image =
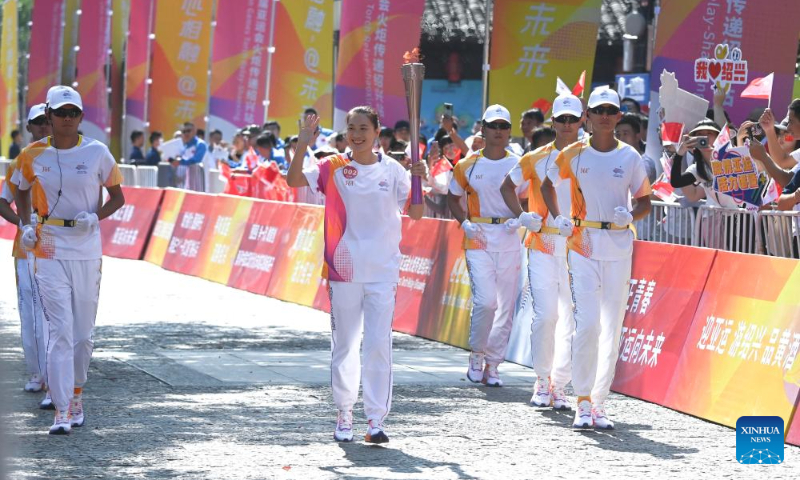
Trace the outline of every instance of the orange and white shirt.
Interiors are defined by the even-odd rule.
[[[17,158],[18,168],[10,180],[22,190],[31,190],[32,209],[42,217],[70,220],[82,212],[97,213],[102,203],[102,188],[122,184],[122,176],[113,157],[105,145],[95,140],[80,135],[77,146],[69,149],[55,149],[51,144],[51,136],[28,145]],[[74,228],[39,224],[37,228],[38,240],[33,252],[37,258],[46,258],[62,260],[91,260],[103,257],[100,231],[82,232]]]
[[[489,218],[516,218],[503,199],[500,188],[506,176],[519,161],[519,156],[505,150],[505,157],[498,160],[492,160],[483,156],[483,149],[456,163],[448,191],[457,197],[467,195],[467,217],[472,218],[478,217]],[[480,249],[492,252],[503,252],[518,251],[520,247],[518,232],[509,232],[503,224],[476,223],[481,232],[476,239],[470,240],[465,235],[463,246],[465,250]],[[525,185],[521,185],[516,192],[524,191]]]
[[[13,204],[15,200],[16,186],[9,182],[17,168],[17,160],[13,159],[7,168],[5,180],[3,183],[2,190],[0,193],[0,198],[6,200],[9,204]],[[14,239],[12,250],[12,255],[14,258],[23,259],[28,258],[21,243],[21,237],[22,231],[18,229]]]
[[[541,185],[546,177],[548,168],[555,164],[560,152],[555,146],[555,142],[552,142],[524,155],[513,169],[509,173],[509,177],[517,187],[528,182],[528,211],[539,214],[543,219],[543,225],[555,228],[555,223],[546,206],[541,191]],[[525,247],[545,253],[561,257],[566,257],[566,238],[558,234],[553,234],[528,231],[525,240]],[[570,212],[571,202],[570,179],[561,182],[556,189],[557,199],[560,212],[566,215]]]
[[[325,195],[324,230],[324,253],[325,267],[322,275],[332,281],[364,283],[381,282],[398,282],[401,256],[400,245],[402,228],[401,213],[408,201],[411,187],[410,175],[399,162],[378,152],[378,161],[370,165],[363,165],[351,160],[347,153],[326,157],[320,163],[312,162],[303,171],[311,189]]]
[[[570,180],[571,217],[589,221],[613,222],[615,208],[621,206],[631,209],[631,199],[650,195],[652,191],[644,164],[636,149],[618,140],[616,148],[608,152],[597,151],[588,143],[577,142],[565,148],[559,155],[555,163],[548,168],[547,175],[557,188],[564,180]],[[632,230],[604,230],[593,228],[576,228],[573,234],[567,241],[568,248],[585,257],[595,260],[611,261],[627,258],[632,255],[634,234]]]

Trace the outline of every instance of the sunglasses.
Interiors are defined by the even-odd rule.
[[[191,134],[192,132],[192,130],[190,129],[184,129],[186,130],[182,130],[180,131],[184,134]]]
[[[566,115],[561,115],[553,118],[554,122],[564,124],[574,124],[579,122],[580,118],[573,115],[564,114]]]
[[[612,105],[610,106],[600,106],[588,109],[591,113],[599,115],[604,115],[606,114],[611,115],[615,115],[621,112],[618,107]]]
[[[82,113],[82,111],[78,109],[70,109],[59,108],[50,111],[55,116],[61,118],[75,118],[79,117]]]
[[[495,123],[494,122],[490,123],[484,123],[484,127],[495,130],[510,130],[511,128],[511,124],[503,122],[499,123]]]
[[[47,122],[46,117],[42,116],[39,116],[29,121],[28,124],[36,126],[42,126],[47,124]]]

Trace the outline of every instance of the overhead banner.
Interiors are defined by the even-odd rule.
[[[397,121],[408,117],[404,86],[400,70],[404,53],[419,46],[424,0],[349,0],[342,4],[339,50],[337,67],[335,101],[334,129],[341,130],[344,126],[345,115],[351,108],[361,105],[371,105],[377,110],[382,124],[392,126]],[[595,25],[594,38],[598,31]],[[596,43],[593,39],[592,52]]]
[[[656,403],[663,404],[707,280],[709,272],[717,251],[676,245],[636,241],[634,248],[633,263],[627,304],[613,386],[614,391]]]
[[[110,132],[110,122],[108,82],[106,67],[110,59],[109,55],[111,27],[111,0],[82,1],[81,8],[81,19],[79,35],[79,49],[76,60],[78,74],[73,85],[81,96],[83,107],[84,117],[81,123],[81,129],[86,136],[97,140],[105,144],[109,144]]]
[[[513,135],[521,135],[517,120],[525,110],[544,103],[538,101],[552,102],[558,76],[570,86],[577,82],[582,72],[586,70],[586,85],[590,84],[597,43],[597,34],[602,0],[564,0],[544,2],[531,2],[527,0],[506,0],[495,3],[491,43],[488,100],[490,104],[500,104],[508,108],[512,115]]]
[[[112,0],[111,30],[110,93],[110,149],[115,158],[121,158],[123,154],[123,147],[129,143],[129,139],[122,139],[124,127],[124,91],[125,45],[129,30],[131,4],[132,0]],[[144,7],[149,10],[149,1],[136,1],[137,9]],[[127,151],[124,156],[127,158]]]
[[[252,124],[262,125],[264,118],[264,104],[270,33],[272,2],[260,0],[218,0],[216,22],[213,38],[213,52],[211,74],[211,93],[209,105],[209,129],[218,129],[222,131],[224,139],[232,139],[239,128]],[[285,63],[286,65],[297,64],[297,57]]]
[[[2,7],[2,36],[0,40],[0,130],[3,134],[0,144],[4,157],[8,152],[8,148],[11,144],[11,131],[20,128],[20,117],[18,109],[18,66],[19,62],[18,43],[18,9],[17,0],[6,0]]]
[[[699,58],[717,59],[715,50],[718,44],[727,44],[730,49],[738,48],[747,62],[748,78],[744,85],[731,85],[724,106],[735,124],[742,123],[753,109],[767,107],[767,100],[740,98],[740,94],[750,80],[775,72],[771,105],[776,111],[776,118],[782,118],[786,107],[791,101],[797,53],[798,24],[800,20],[800,12],[794,0],[740,0],[723,2],[716,0],[663,0],[658,19],[651,74],[651,98],[656,98],[661,83],[660,76],[663,70],[674,72],[682,88],[711,101],[713,97],[712,85],[717,81],[695,83],[695,60]],[[722,74],[719,69],[714,71],[713,81]]]
[[[128,140],[131,132],[135,130],[145,131],[147,87],[147,82],[150,72],[150,48],[153,42],[149,39],[154,10],[154,0],[141,0],[134,9],[130,10],[129,31],[126,45],[125,68],[125,105],[123,143],[126,147],[123,150],[125,158],[128,158],[130,146]],[[169,132],[163,132],[169,139]]]
[[[155,25],[155,36],[152,55],[152,81],[149,92],[149,129],[163,132],[167,138],[185,122],[193,122],[197,128],[205,128],[206,123],[205,119],[208,100],[208,75],[211,44],[211,22],[214,2],[161,0],[156,0]]]
[[[717,255],[675,371],[664,403],[667,407],[732,427],[740,416],[777,415],[787,423],[796,403],[800,386],[800,362],[797,357],[800,346],[800,264],[795,260],[719,251]]]
[[[81,0],[64,0],[64,23],[63,27],[62,54],[61,77],[60,83],[64,85],[72,85],[76,77],[76,60],[78,51],[79,39],[79,30],[81,14]]]
[[[299,117],[307,107],[314,107],[321,117],[323,127],[333,126],[333,74],[334,56],[333,43],[334,0],[294,0],[275,2],[274,43],[275,48],[270,76],[268,114],[269,120],[278,121],[287,135],[295,132]],[[349,2],[342,2],[342,9],[349,9]]]
[[[26,103],[26,113],[33,105],[46,102],[46,93],[50,87],[61,84],[62,47],[64,8],[64,0],[36,0],[33,4],[30,37],[29,52],[35,53],[30,55],[28,62],[28,73]]]
[[[135,188],[122,186],[125,197],[125,204],[112,215],[100,222],[100,226],[103,243],[103,254],[114,257],[140,260],[142,257],[147,241],[150,236],[151,227],[160,205],[164,190],[147,188]]]

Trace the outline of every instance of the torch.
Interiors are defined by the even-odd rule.
[[[422,83],[425,71],[425,67],[420,61],[419,49],[415,48],[413,51],[404,53],[404,63],[401,68],[405,89],[410,127],[410,144],[411,162],[413,164],[419,161],[419,132],[420,116],[421,94]],[[412,194],[411,205],[417,205],[423,204],[422,195],[421,178],[417,176],[412,176]]]

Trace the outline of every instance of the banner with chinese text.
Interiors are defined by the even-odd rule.
[[[103,254],[114,257],[141,260],[148,240],[150,238],[151,230],[163,196],[164,190],[159,189],[126,187],[122,186],[125,197],[125,205],[118,210],[114,214],[100,222],[100,227],[102,238]]]
[[[213,2],[161,0],[156,0],[155,22],[151,74],[152,82],[150,86],[148,104],[149,129],[163,132],[167,138],[185,122],[193,122],[197,128],[205,128],[205,118],[208,102],[208,75],[211,44],[211,25]]]
[[[29,110],[31,106],[40,103],[45,103],[48,89],[52,86],[60,84],[62,59],[62,41],[64,10],[64,0],[38,0],[33,3],[29,50],[36,53],[31,55],[28,62],[28,71],[26,103],[25,112]]]
[[[62,46],[61,84],[66,85],[71,85],[75,81],[76,71],[77,46],[79,45],[79,30],[81,15],[81,0],[64,0],[64,20]]]
[[[234,262],[254,201],[238,197],[218,195],[212,197],[212,207],[208,212],[209,220],[201,244],[196,267],[193,272],[196,276],[227,285]]]
[[[181,211],[181,207],[187,192],[185,190],[169,189],[165,189],[158,217],[149,240],[144,260],[157,265],[161,266],[170,243],[177,219]]]
[[[218,129],[222,131],[224,139],[231,141],[237,129],[250,124],[262,124],[264,120],[264,103],[268,55],[271,1],[267,0],[217,0],[217,13],[213,39],[213,52],[211,74],[211,92],[209,104],[209,130]],[[290,65],[296,63],[295,58],[285,64]],[[283,64],[278,70],[283,71]]]
[[[334,61],[333,40],[334,0],[294,0],[290,2],[280,1],[275,4],[274,42],[275,48],[270,76],[268,118],[280,122],[285,136],[296,132],[299,117],[307,107],[314,107],[321,116],[321,124],[326,127],[331,127],[333,118],[333,69]]]
[[[393,126],[395,122],[408,117],[404,86],[400,70],[405,52],[419,46],[424,0],[349,0],[342,3],[340,37],[336,79],[334,129],[341,130],[344,126],[345,114],[352,108],[359,105],[370,105],[376,109],[383,125]]]
[[[489,104],[500,104],[508,108],[511,114],[514,135],[521,135],[517,120],[525,110],[541,104],[540,99],[549,103],[556,97],[555,89],[557,76],[571,86],[578,80],[582,72],[586,69],[586,84],[590,85],[597,43],[597,33],[600,16],[601,0],[566,0],[543,2],[532,2],[525,0],[507,0],[495,3],[491,43],[488,100]]]
[[[665,406],[732,427],[741,415],[778,415],[787,422],[794,408],[800,388],[800,362],[796,361],[800,344],[800,265],[797,260],[719,251],[716,257],[664,402]]]
[[[82,10],[79,37],[79,49],[76,60],[77,74],[74,85],[82,99],[84,116],[81,126],[82,130],[87,137],[95,139],[105,144],[109,144],[110,124],[110,116],[108,98],[109,94],[107,85],[106,66],[109,60],[110,34],[111,20],[110,16],[111,0],[84,0],[81,5]]]
[[[197,270],[201,267],[199,257],[202,242],[208,230],[213,229],[212,219],[214,215],[216,196],[187,192],[181,206],[180,212],[175,223],[169,243],[161,266],[165,269],[189,275],[197,276]]]
[[[123,150],[126,158],[129,154],[130,145],[128,141],[131,132],[138,130],[144,131],[147,116],[146,109],[147,80],[150,73],[150,49],[152,42],[149,37],[154,9],[154,0],[144,0],[136,4],[138,8],[130,9],[129,34],[127,38],[125,62],[125,114],[122,141],[125,146]],[[163,132],[169,139],[169,132]]]
[[[2,6],[2,36],[0,40],[0,131],[3,135],[0,141],[3,156],[7,155],[8,148],[11,144],[11,131],[20,127],[20,122],[18,92],[18,17],[17,0],[6,0]]]
[[[714,50],[718,44],[727,44],[731,49],[739,48],[748,64],[748,81],[775,72],[771,105],[776,112],[776,118],[783,118],[784,110],[791,100],[796,61],[798,32],[796,27],[800,21],[800,11],[793,0],[730,0],[723,2],[715,0],[663,0],[661,6],[655,42],[651,75],[651,99],[656,97],[661,84],[660,75],[663,70],[674,72],[682,88],[711,101],[713,96],[710,82],[696,83],[694,68],[696,58],[715,58]],[[724,106],[735,124],[741,123],[754,108],[765,108],[768,102],[759,99],[739,98],[744,85],[732,85],[726,98]]]

